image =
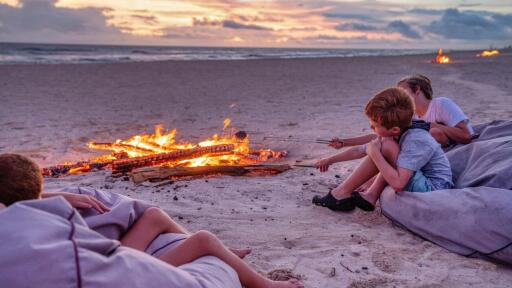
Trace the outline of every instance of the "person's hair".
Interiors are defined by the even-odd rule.
[[[41,171],[38,165],[30,159],[24,156],[16,154],[0,154],[0,202],[7,206],[8,206],[18,201],[35,199],[39,198],[42,188],[42,176]]]
[[[405,84],[415,93],[418,89],[421,90],[427,99],[432,100],[433,96],[433,91],[431,81],[429,78],[423,75],[419,74],[414,74],[416,75],[409,76],[402,79],[397,83],[397,87],[399,85]]]
[[[390,129],[393,127],[399,127],[402,131],[411,125],[411,123],[414,111],[414,103],[412,99],[403,89],[397,88],[387,88],[374,96],[369,100],[365,107],[365,113],[368,118],[386,128]]]

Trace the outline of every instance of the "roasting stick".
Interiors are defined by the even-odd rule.
[[[270,136],[266,136],[262,139],[265,140],[273,140],[277,141],[296,142],[310,143],[325,144],[330,144],[331,142],[330,140],[320,139],[306,139],[294,138],[278,137]]]
[[[317,168],[313,165],[301,164],[294,164],[290,166],[296,167],[305,168]]]

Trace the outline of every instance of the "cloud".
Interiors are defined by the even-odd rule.
[[[112,40],[122,34],[119,30],[107,24],[109,18],[103,14],[109,11],[108,9],[89,8],[77,9],[58,8],[54,6],[56,1],[52,0],[24,0],[20,6],[14,7],[0,4],[0,20],[2,24],[0,27],[0,34],[2,38],[8,41],[58,42],[88,42],[92,39],[99,40]]]
[[[483,16],[473,12],[461,12],[456,9],[447,9],[442,16],[441,19],[431,22],[426,28],[428,32],[442,36],[447,39],[452,39],[475,40],[481,39],[490,40],[503,40],[512,37],[512,14],[494,14],[490,17]]]
[[[263,26],[251,24],[247,24],[232,20],[211,20],[207,18],[193,18],[193,25],[196,26],[221,26],[225,28],[235,29],[248,30],[273,30],[271,29]]]
[[[393,32],[397,32],[404,36],[404,37],[412,39],[420,39],[421,35],[409,25],[404,22],[400,20],[396,20],[391,22],[388,24],[388,29]]]
[[[246,24],[238,22],[231,20],[225,20],[222,22],[222,26],[226,28],[237,29],[256,30],[272,30],[270,29],[262,26],[251,24]]]
[[[325,17],[330,18],[351,19],[362,20],[371,20],[375,19],[371,16],[363,14],[342,13],[337,13],[327,12],[329,13],[325,13],[321,14]]]
[[[373,31],[377,30],[377,27],[375,26],[361,23],[353,22],[346,22],[348,23],[343,23],[336,26],[335,29],[339,31]]]
[[[79,9],[63,9],[54,7],[54,1],[48,0],[36,0],[30,1],[24,0],[21,8],[10,7],[4,5],[0,5],[0,17],[5,28],[13,32],[30,32],[36,30],[49,30],[62,33],[81,32],[87,31],[94,32],[110,30],[106,24],[106,19],[101,10],[93,8]]]
[[[444,12],[444,10],[440,9],[431,9],[419,8],[416,8],[408,10],[408,13],[418,14],[425,15],[442,15]]]

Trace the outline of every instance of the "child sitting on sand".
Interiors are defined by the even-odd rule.
[[[434,190],[448,189],[453,186],[450,164],[439,144],[425,129],[411,127],[414,110],[414,104],[410,96],[402,88],[387,88],[370,99],[365,108],[365,113],[369,120],[370,126],[378,137],[365,146],[353,147],[337,155],[317,162],[316,166],[323,172],[327,171],[329,165],[341,161],[360,158],[367,156],[363,161],[343,183],[323,197],[315,196],[312,203],[338,211],[352,211],[356,206],[366,211],[372,211],[381,193],[386,185],[390,185],[395,191],[426,192]],[[369,188],[363,193],[354,192],[354,190],[376,175],[378,176]]]
[[[201,231],[191,234],[174,221],[164,212],[158,208],[153,207],[147,209],[120,240],[122,245],[144,251],[157,236],[163,233],[181,233],[189,235],[177,247],[163,254],[159,259],[174,266],[179,266],[191,262],[200,257],[209,255],[217,257],[232,267],[237,273],[241,283],[245,287],[287,287],[294,288],[303,286],[297,280],[281,281],[273,281],[260,275],[241,259],[247,254],[250,250],[230,250],[212,233],[205,231]],[[0,154],[0,204],[8,206],[18,201],[37,199],[44,197],[63,196],[74,208],[93,208],[102,214],[110,210],[98,200],[91,196],[69,193],[41,193],[42,187],[42,176],[38,165],[28,158],[14,154]]]
[[[414,118],[425,121],[430,124],[429,131],[436,141],[443,146],[447,146],[458,143],[465,144],[470,143],[474,132],[468,118],[459,106],[450,99],[446,97],[439,97],[433,98],[433,91],[430,79],[424,75],[418,74],[401,79],[396,86],[403,89],[413,98],[415,105],[415,113]],[[337,149],[364,144],[378,137],[374,134],[371,134],[363,136],[343,139],[333,138],[330,145]]]

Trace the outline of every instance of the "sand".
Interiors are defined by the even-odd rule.
[[[298,160],[308,163],[336,152],[325,145],[263,141],[265,135],[328,138],[353,136],[370,131],[362,110],[367,99],[380,90],[393,85],[400,78],[412,73],[424,73],[433,79],[435,96],[446,96],[455,99],[475,124],[497,119],[512,119],[512,54],[487,59],[474,57],[474,52],[451,54],[456,62],[450,65],[435,65],[428,62],[433,56],[380,57],[286,60],[205,61],[105,64],[39,65],[0,65],[0,151],[21,153],[34,159],[43,166],[88,158],[97,154],[84,147],[88,141],[109,141],[152,130],[155,123],[178,129],[178,138],[195,141],[220,132],[223,118],[230,117],[235,128],[249,131],[253,146],[290,151],[284,162],[293,163]],[[336,164],[325,174],[306,168],[298,168],[273,177],[222,177],[180,182],[156,188],[147,183],[137,186],[130,182],[111,178],[106,171],[45,180],[45,191],[75,185],[91,186],[156,203],[191,230],[207,229],[215,233],[229,245],[237,247],[251,246],[255,250],[246,260],[263,273],[276,269],[291,269],[294,273],[303,275],[307,287],[503,287],[512,284],[512,269],[483,260],[466,258],[449,252],[394,226],[378,211],[371,213],[359,211],[343,214],[312,206],[311,197],[324,194],[345,179],[359,161]]]

